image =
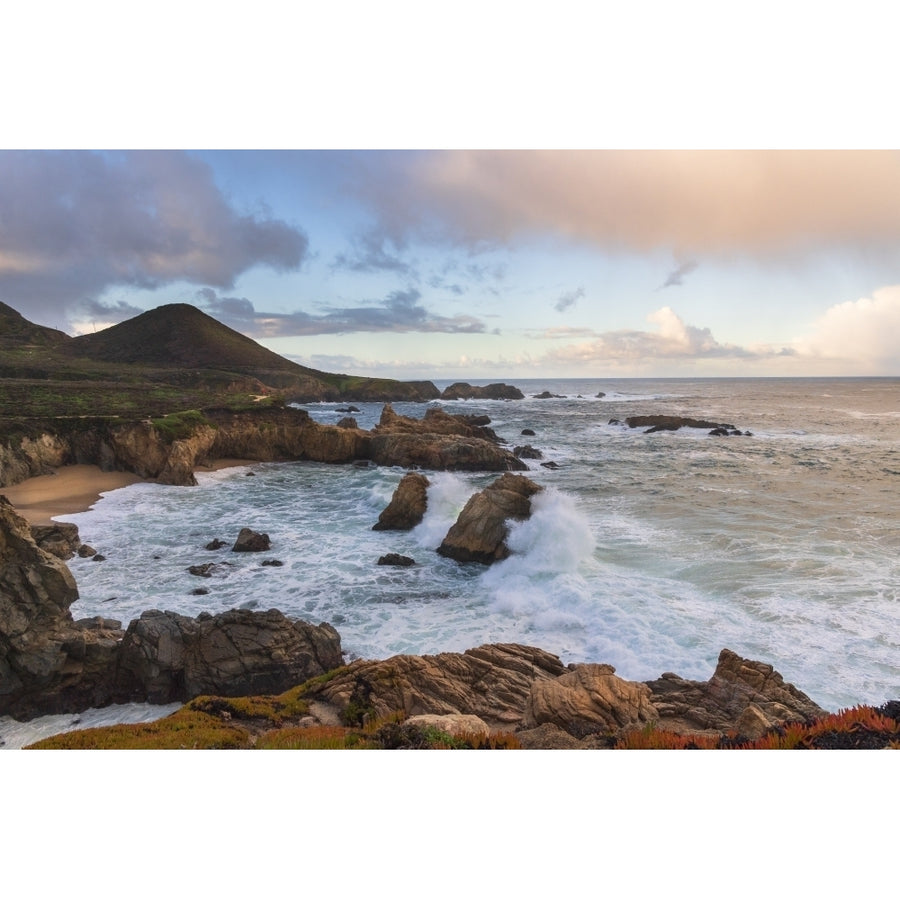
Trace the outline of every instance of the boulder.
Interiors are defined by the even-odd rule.
[[[31,525],[30,530],[38,546],[60,559],[65,560],[71,559],[82,546],[77,525],[73,523],[55,523],[48,525]]]
[[[417,473],[406,473],[395,490],[389,505],[383,510],[372,530],[410,530],[418,525],[423,519],[427,505],[427,489],[430,483],[424,475]]]
[[[491,732],[490,728],[479,716],[458,714],[435,715],[431,714],[424,714],[407,718],[403,724],[417,727],[437,730],[456,738],[465,738],[473,736],[480,738],[488,737]]]
[[[232,552],[262,552],[270,549],[270,539],[268,534],[256,532],[246,527],[241,529],[237,538],[232,548]]]
[[[526,477],[507,473],[483,490],[470,498],[461,512],[455,524],[451,527],[437,551],[441,555],[462,562],[472,561],[489,564],[507,557],[510,551],[505,542],[508,532],[508,520],[526,520],[531,514],[531,497],[543,488]]]
[[[521,723],[525,703],[535,681],[555,678],[566,671],[558,657],[540,649],[516,644],[491,644],[458,653],[444,653],[432,656],[399,655],[385,660],[356,660],[324,684],[311,687],[311,696],[341,711],[344,721],[360,722],[402,711],[408,715],[476,715],[494,729],[510,730]]]
[[[341,665],[343,661],[339,635],[329,624],[314,625],[289,619],[278,611],[231,610],[214,616],[204,612],[195,619],[173,613],[150,610],[129,625],[122,642],[115,685],[117,701],[146,700],[152,703],[184,701],[202,694],[229,696],[278,693]]]
[[[395,553],[390,553],[380,557],[377,562],[378,566],[410,567],[415,565],[415,560],[407,556]]]
[[[521,436],[535,436],[535,430],[528,428],[524,428],[521,432]]]
[[[516,457],[522,459],[532,459],[539,460],[543,458],[543,453],[530,445],[525,445],[521,446],[516,446],[513,452]]]

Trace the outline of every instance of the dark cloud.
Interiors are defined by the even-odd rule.
[[[84,302],[81,306],[84,320],[107,323],[111,322],[116,323],[121,322],[141,314],[144,310],[120,300],[114,303],[109,303],[92,299]]]
[[[296,270],[307,255],[308,239],[300,229],[264,214],[243,214],[232,207],[215,184],[209,166],[182,152],[150,151],[119,153],[1,151],[0,156],[0,297],[36,318],[59,318],[61,313],[91,305],[107,289],[116,285],[152,289],[180,280],[228,288],[243,271],[260,264],[279,270]]]
[[[268,337],[363,332],[482,333],[486,331],[484,323],[474,316],[464,315],[449,317],[432,314],[421,303],[421,292],[415,288],[393,291],[377,305],[353,307],[328,307],[323,313],[313,314],[300,310],[289,313],[258,312],[247,298],[219,297],[214,290],[206,288],[196,293],[198,304],[215,317],[236,330],[256,338]]]
[[[560,296],[554,305],[555,309],[560,312],[564,312],[585,296],[585,288],[581,286],[575,290],[564,293]]]
[[[698,263],[694,261],[687,261],[679,266],[668,275],[664,283],[657,288],[658,291],[668,287],[675,286],[682,286],[684,277],[693,271],[698,267]]]

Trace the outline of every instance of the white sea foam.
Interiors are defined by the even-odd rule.
[[[534,497],[532,519],[511,527],[511,558],[490,568],[458,564],[434,552],[469,497],[497,475],[431,473],[425,520],[411,533],[371,531],[403,473],[400,469],[272,463],[199,475],[195,489],[141,484],[110,493],[90,512],[70,518],[107,561],[71,560],[81,596],[71,611],[76,618],[98,614],[127,621],[153,606],[193,615],[239,606],[282,609],[286,614],[334,624],[349,655],[368,656],[460,650],[491,641],[523,642],[542,647],[569,661],[609,662],[625,677],[646,680],[667,671],[706,680],[722,647],[769,663],[827,708],[900,697],[898,588],[900,573],[894,450],[900,443],[896,417],[856,417],[851,411],[878,414],[896,409],[900,382],[885,379],[864,393],[855,382],[828,381],[829,401],[805,382],[538,382],[521,386],[527,395],[545,390],[570,396],[568,401],[444,403],[452,412],[489,410],[495,431],[511,445],[528,442],[565,466],[551,472],[534,463],[529,475],[548,489]],[[754,431],[754,438],[709,438],[703,433],[644,435],[637,430],[610,428],[594,396],[603,389],[619,416],[669,412],[720,419]],[[231,554],[229,545],[243,525],[269,533],[281,567],[262,567],[256,554]],[[374,564],[385,552],[401,552],[417,560],[412,569],[392,570]],[[211,579],[191,577],[186,567],[209,560],[219,565]],[[358,404],[360,421],[377,421],[383,404]],[[309,411],[336,422],[338,404],[322,405]],[[397,412],[422,416],[423,404],[396,405]],[[221,552],[202,549],[215,536],[230,542]]]

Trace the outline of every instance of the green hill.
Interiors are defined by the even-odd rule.
[[[408,382],[320,372],[289,361],[188,304],[165,305],[96,333],[74,337],[29,322],[12,308],[0,302],[0,415],[16,417],[90,415],[152,416],[190,408],[245,405],[265,396],[282,402],[312,402],[325,400],[426,401],[440,396],[432,382]]]

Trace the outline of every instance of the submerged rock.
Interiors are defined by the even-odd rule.
[[[687,417],[666,415],[645,415],[627,417],[625,423],[631,428],[646,428],[645,433],[654,433],[662,431],[674,431],[684,427],[703,429],[724,429],[725,433],[736,430],[734,425],[706,420]],[[615,420],[610,420],[610,424],[622,424]]]
[[[451,527],[437,551],[441,555],[462,562],[477,562],[489,564],[509,556],[509,549],[505,543],[508,532],[507,522],[511,519],[525,521],[531,514],[531,496],[543,489],[539,485],[524,476],[506,473],[483,490],[470,498],[461,512],[455,524]]]

